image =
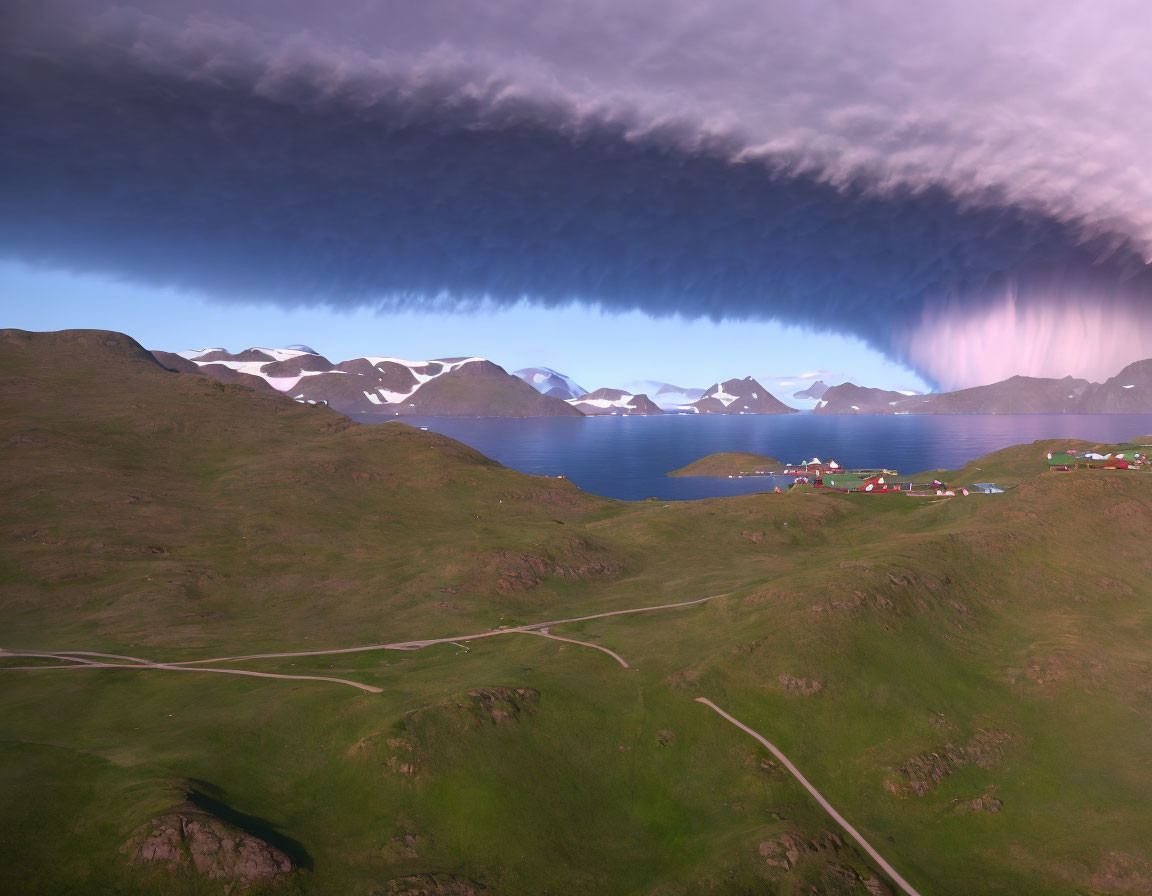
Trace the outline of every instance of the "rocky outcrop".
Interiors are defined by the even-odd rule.
[[[531,688],[484,687],[468,691],[467,696],[471,702],[470,711],[479,723],[497,725],[505,724],[516,721],[522,714],[534,714],[539,706],[540,691]]]
[[[872,896],[891,896],[891,890],[883,882],[866,870],[860,870],[849,866],[860,861],[852,849],[847,848],[839,835],[831,832],[823,832],[814,837],[805,837],[791,831],[761,842],[758,847],[759,855],[773,877],[784,875],[809,860],[815,860],[815,866],[806,873],[818,883],[810,891],[828,896],[854,896],[862,890]]]
[[[823,690],[823,684],[815,679],[801,678],[785,674],[781,674],[778,679],[783,686],[786,692],[807,696],[817,694]]]
[[[957,814],[962,814],[982,812],[995,813],[999,812],[1003,804],[1002,800],[987,794],[973,798],[956,801],[952,810]]]
[[[766,864],[786,870],[792,870],[805,854],[832,853],[839,851],[843,846],[843,842],[839,836],[833,833],[825,832],[813,840],[794,833],[786,833],[774,838],[760,843],[758,849],[759,854]]]
[[[915,756],[905,761],[898,769],[899,779],[886,779],[884,787],[897,795],[913,794],[920,796],[927,794],[944,778],[953,774],[959,767],[973,765],[986,768],[996,764],[1004,758],[1004,745],[1010,738],[1006,732],[995,729],[980,729],[968,742],[958,745],[948,742],[936,750]]]
[[[282,850],[234,824],[187,803],[173,812],[156,817],[137,828],[121,849],[133,863],[157,865],[176,872],[194,873],[205,878],[233,883],[243,886],[282,877],[291,873],[295,866],[291,858]]]

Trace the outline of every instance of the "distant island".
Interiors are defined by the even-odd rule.
[[[730,477],[742,475],[762,475],[781,471],[785,465],[780,461],[770,457],[753,453],[727,452],[708,455],[666,475],[681,477]]]

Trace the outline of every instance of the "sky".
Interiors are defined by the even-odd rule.
[[[295,327],[339,340],[342,327],[407,341],[423,355],[453,353],[430,343],[470,335],[474,350],[514,367],[543,331],[554,354],[530,359],[581,377],[626,381],[639,354],[653,352],[642,376],[692,381],[703,371],[667,364],[738,367],[704,377],[827,369],[877,386],[959,388],[1020,374],[1106,378],[1133,360],[1152,357],[1152,19],[1143,0],[816,0],[802,4],[772,0],[507,0],[503,3],[264,0],[14,0],[0,11],[0,169],[8,174],[0,225],[4,312],[32,328],[56,327],[67,309],[104,310],[102,327],[127,319],[148,342],[195,343],[208,323],[229,348]],[[581,333],[591,360],[569,354]],[[58,293],[28,307],[23,295]]]
[[[0,262],[0,298],[5,310],[4,325],[27,329],[98,328],[127,332],[148,348],[175,351],[219,346],[235,352],[254,346],[279,347],[303,343],[336,362],[354,357],[383,355],[413,359],[480,355],[510,370],[541,366],[560,370],[591,391],[607,386],[616,388],[649,380],[702,389],[729,378],[752,376],[784,400],[820,378],[830,385],[853,379],[885,388],[927,391],[927,386],[912,370],[892,362],[851,336],[820,335],[772,322],[717,322],[669,317],[656,319],[637,311],[612,314],[583,305],[551,310],[526,304],[466,313],[410,311],[384,314],[368,307],[343,310],[300,307],[286,310],[269,303],[223,303],[171,290],[136,286],[93,276],[40,270],[20,263]]]

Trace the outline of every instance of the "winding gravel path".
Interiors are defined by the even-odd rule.
[[[493,629],[475,634],[334,649],[256,654],[164,663],[133,656],[90,651],[10,651],[0,648],[0,657],[20,657],[58,660],[62,665],[44,665],[0,667],[0,671],[26,671],[84,669],[126,669],[216,673],[264,678],[331,682],[346,685],[371,693],[381,693],[381,688],[355,681],[327,676],[268,673],[239,669],[208,667],[204,664],[266,659],[323,656],[385,650],[413,650],[432,645],[467,641],[504,634],[527,633],[592,648],[608,654],[625,668],[629,668],[628,663],[613,651],[600,645],[554,635],[548,631],[551,626],[603,618],[698,605],[724,595],[714,595],[704,598],[661,605],[610,611],[578,617],[541,622],[522,626]]]
[[[735,718],[706,698],[700,697],[695,701],[710,708],[728,721],[753,737],[768,749],[804,787],[827,813],[850,835],[908,896],[921,896],[918,892],[873,848],[853,826],[836,811],[795,766],[779,749],[760,734]]]
[[[699,605],[724,595],[713,595],[708,597],[668,604],[618,610],[563,619],[539,622],[521,626],[492,629],[480,633],[343,648],[241,655],[180,662],[171,665],[195,665],[207,663],[231,662],[260,659],[320,656],[387,650],[412,650],[439,644],[468,641],[507,634],[533,632],[559,625],[597,619]],[[86,652],[72,651],[76,655],[99,655]],[[600,650],[598,645],[587,644]]]
[[[67,654],[27,653],[0,651],[0,657],[30,657],[61,660],[62,665],[11,666],[5,669],[13,671],[117,669],[127,669],[141,671],[153,670],[183,672],[198,672],[235,675],[264,678],[331,682],[350,686],[371,693],[381,693],[383,689],[367,684],[334,677],[273,673],[199,666],[191,667],[159,663],[128,657],[111,657],[136,660],[134,662],[120,663],[99,662]]]
[[[599,650],[609,655],[625,668],[629,668],[629,664],[618,654],[610,649],[597,644],[559,636],[552,634],[546,629],[532,630],[526,633],[540,636],[554,640],[570,643]]]

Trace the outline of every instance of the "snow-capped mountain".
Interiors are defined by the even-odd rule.
[[[817,380],[805,389],[798,391],[793,394],[793,398],[799,399],[816,400],[821,400],[830,387],[821,380]]]
[[[587,394],[587,390],[580,386],[571,378],[553,369],[545,367],[531,367],[515,371],[514,375],[525,381],[540,393],[563,400],[574,399]]]
[[[263,390],[274,389],[302,403],[325,404],[344,413],[389,416],[425,415],[454,416],[580,416],[580,412],[561,400],[542,394],[494,363],[479,357],[415,360],[386,357],[359,357],[335,364],[303,345],[289,349],[251,348],[234,355],[219,347],[174,353],[152,352],[161,364],[178,372],[197,373]]]
[[[687,388],[659,381],[643,380],[624,384],[624,390],[636,394],[645,394],[651,397],[652,401],[665,412],[688,412],[688,406],[703,397],[705,390],[701,388]]]
[[[750,376],[743,379],[733,379],[714,385],[706,391],[703,397],[690,405],[694,413],[709,414],[790,414],[798,411],[783,404],[757,381]]]
[[[646,415],[663,414],[662,410],[644,394],[634,394],[618,389],[603,388],[566,402],[588,416],[615,415]]]

